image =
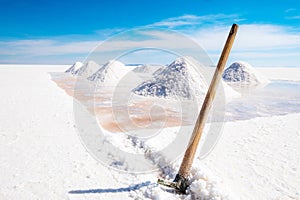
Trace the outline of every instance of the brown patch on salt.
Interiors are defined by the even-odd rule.
[[[88,81],[71,76],[66,76],[65,74],[60,77],[56,77],[52,80],[69,95],[81,102],[91,114],[95,115],[100,126],[106,130],[115,133],[131,130],[164,128],[185,125],[189,125],[188,120],[181,119],[181,113],[172,110],[172,108],[160,106],[163,110],[163,112],[158,111],[156,112],[151,110],[155,104],[155,100],[135,100],[128,105],[121,105],[113,107],[103,103],[106,102],[111,101],[112,96],[112,92],[97,91]]]

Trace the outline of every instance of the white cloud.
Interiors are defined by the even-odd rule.
[[[230,24],[236,20],[241,20],[238,15],[227,15],[219,14],[206,16],[186,15],[166,19],[148,26],[149,31],[142,31],[138,29],[134,31],[129,31],[120,38],[110,39],[105,41],[99,41],[94,38],[87,36],[77,36],[73,38],[69,36],[62,36],[54,38],[30,40],[26,40],[4,41],[0,42],[0,63],[11,59],[11,63],[18,58],[28,63],[38,59],[45,60],[44,63],[49,61],[49,57],[56,58],[58,63],[64,56],[69,63],[75,62],[78,54],[81,58],[86,56],[97,47],[96,51],[103,55],[109,52],[115,52],[114,55],[132,49],[144,47],[154,47],[169,50],[183,54],[189,49],[192,49],[198,45],[202,46],[212,58],[216,62],[222,49],[230,28]],[[236,39],[230,59],[237,60],[243,60],[255,63],[259,65],[269,65],[262,62],[272,62],[283,66],[289,59],[290,65],[298,65],[300,50],[300,37],[299,30],[292,27],[267,24],[241,24]],[[164,32],[156,28],[163,28],[171,27],[186,35]],[[111,34],[111,30],[100,30],[99,34],[107,33]],[[79,38],[91,38],[84,41]]]
[[[285,12],[287,13],[292,12],[298,10],[294,8],[288,8],[290,9],[286,9]]]
[[[4,42],[0,42],[1,47],[0,49],[0,53],[3,55],[22,55],[41,56],[48,55],[46,56],[57,55],[67,54],[86,53],[90,52],[98,43],[99,45],[99,41],[95,41],[73,42],[62,42],[51,39],[46,39],[48,40],[20,40]]]
[[[292,66],[299,66],[298,60],[300,52],[300,33],[290,27],[270,25],[266,24],[246,24],[240,26],[230,57],[229,62],[240,60],[248,61],[255,66],[283,66],[287,65]],[[226,39],[230,27],[220,26],[197,30],[192,34],[194,39],[207,50],[212,59],[216,63],[219,57]]]
[[[236,39],[235,46],[235,50],[242,51],[248,50],[259,51],[263,50],[286,49],[300,47],[300,36],[298,32],[294,32],[290,27],[278,26],[266,24],[246,24],[244,25],[240,25]],[[230,27],[226,26],[216,26],[195,31],[192,35],[200,44],[204,46],[206,50],[217,50],[221,48],[227,36]]]
[[[285,18],[287,19],[300,19],[300,15],[297,15],[293,16],[289,16]]]
[[[193,25],[208,24],[223,23],[228,21],[232,21],[236,22],[244,20],[239,17],[239,16],[234,14],[230,15],[220,14],[216,14],[214,15],[206,15],[202,16],[192,15],[185,15],[177,17],[169,18],[149,25],[147,26],[154,27],[160,27],[175,28],[189,25]]]

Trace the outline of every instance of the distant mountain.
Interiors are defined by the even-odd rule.
[[[96,82],[106,86],[110,85],[115,86],[123,76],[129,72],[133,68],[124,65],[124,64],[120,62],[115,60],[111,60],[105,64],[93,74],[92,75],[88,77],[88,80]]]
[[[65,73],[70,73],[75,74],[76,71],[83,66],[83,63],[79,62],[75,62],[72,66],[65,71]]]
[[[180,57],[166,67],[159,69],[159,71],[154,73],[152,79],[144,82],[132,90],[135,94],[145,96],[159,97],[163,97],[167,98],[171,97],[183,99],[193,99],[196,97],[204,98],[204,96],[207,90],[207,86],[204,77],[195,69],[197,64],[191,57]]]
[[[79,76],[89,77],[90,76],[95,73],[95,72],[101,68],[102,67],[95,62],[93,61],[89,61],[86,63],[81,67],[77,70],[76,70],[74,74],[78,75]]]
[[[225,70],[222,77],[224,81],[230,85],[230,86],[234,86],[235,89],[238,89],[239,85],[241,87],[248,87],[264,85],[268,82],[268,79],[261,74],[249,64],[248,63],[239,61],[232,64]]]

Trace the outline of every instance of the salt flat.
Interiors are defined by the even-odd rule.
[[[1,176],[0,181],[2,186],[0,190],[0,199],[68,199],[68,190],[79,188],[123,186],[121,182],[117,181],[113,174],[100,164],[91,158],[82,145],[77,135],[76,128],[73,117],[73,99],[61,90],[51,81],[48,72],[53,72],[62,71],[65,67],[8,67],[0,66],[1,82],[1,89],[2,97],[0,101],[2,106],[0,117],[0,134],[1,150],[0,163]],[[114,197],[117,199],[125,194],[113,193],[111,194],[105,193],[100,196],[104,199]]]
[[[265,67],[264,67],[255,68],[271,80],[285,80],[296,81],[300,81],[300,72],[299,68],[285,67],[277,67],[273,68]]]
[[[0,199],[139,199],[173,199],[182,199],[186,197],[166,193],[154,184],[159,174],[155,172],[147,174],[135,175],[118,172],[107,168],[93,159],[82,144],[76,130],[73,113],[73,98],[68,95],[53,82],[50,78],[49,72],[62,72],[67,68],[63,66],[9,66],[1,65],[0,69],[1,83],[0,87],[1,95],[0,103],[1,107],[0,118],[0,182],[2,186],[0,190]],[[196,159],[196,168],[207,170],[221,180],[220,184],[227,189],[223,196],[229,199],[300,199],[300,145],[300,113],[295,113],[287,115],[255,118],[247,120],[231,121],[226,123],[223,129],[223,134],[212,153],[202,160]],[[294,68],[282,68],[265,68],[259,70],[272,79],[278,79],[298,81],[300,69]],[[214,178],[210,178],[207,183],[217,180]]]

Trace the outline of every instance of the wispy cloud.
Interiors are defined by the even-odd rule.
[[[286,9],[284,12],[288,13],[291,12],[298,10],[294,8],[288,8],[290,9]]]
[[[105,28],[107,29],[96,30],[95,32],[97,35],[105,38],[110,37],[116,34],[120,33],[124,31],[126,31],[126,29],[124,28]]]
[[[272,25],[268,24],[245,24],[240,26],[235,47],[238,50],[267,50],[282,49],[300,47],[300,34],[290,27]],[[215,50],[221,47],[225,37],[227,36],[228,28],[227,26],[215,26],[209,28],[201,29],[194,32],[193,37],[200,43],[204,45],[207,50]]]
[[[240,18],[239,15],[231,14],[233,15],[218,14],[214,14],[216,15],[206,15],[202,16],[192,15],[185,15],[177,17],[170,18],[151,24],[147,26],[154,27],[161,27],[172,28],[176,28],[184,26],[188,26],[197,25],[222,23],[226,23],[227,21],[236,22],[244,20],[245,19]]]
[[[285,18],[287,19],[300,19],[300,15],[297,15],[293,16],[289,16]]]
[[[299,65],[295,61],[300,53],[300,36],[299,31],[291,27],[271,25],[269,24],[245,24],[240,26],[233,49],[231,59],[236,60],[245,60],[258,65],[284,65],[287,63],[291,63],[288,65]],[[228,33],[228,26],[216,26],[204,29],[200,29],[192,34],[194,39],[197,41],[207,50],[214,60],[216,60],[221,51],[227,35]],[[263,59],[267,57],[273,57],[273,61],[268,60],[268,63],[263,63]],[[287,60],[287,56],[291,58],[291,60]]]
[[[0,42],[0,62],[7,62],[8,58],[11,59],[10,63],[15,63],[22,59],[24,62],[35,63],[38,59],[39,63],[42,58],[45,59],[44,63],[48,63],[50,58],[51,63],[56,63],[67,62],[71,63],[88,56],[98,62],[103,63],[110,59],[113,59],[131,50],[147,48],[168,49],[171,51],[181,52],[182,49],[190,49],[192,45],[196,45],[196,43],[183,35],[176,32],[168,31],[163,31],[149,28],[143,29],[139,28],[124,32],[119,35],[117,34],[113,37],[106,40],[99,41],[95,40],[74,42],[66,42],[61,36],[59,39],[53,38],[49,39],[29,40],[20,40]],[[53,56],[58,58],[54,61],[52,60]],[[71,39],[66,37],[67,41]],[[64,56],[64,60],[60,58]]]
[[[59,40],[53,39],[40,39],[36,40],[32,39],[28,40],[0,41],[0,63],[26,63],[33,64],[37,63],[44,64],[69,64],[74,62],[78,60],[82,61],[99,43],[100,41],[66,42]]]
[[[204,16],[186,15],[166,19],[150,25],[146,26],[149,30],[139,30],[129,31],[121,37],[117,37],[103,41],[96,39],[98,37],[82,36],[71,37],[69,36],[62,36],[54,38],[6,41],[0,41],[0,62],[8,62],[12,63],[21,62],[31,63],[36,62],[45,63],[71,63],[84,58],[93,50],[101,55],[98,59],[107,58],[109,53],[113,56],[117,56],[131,49],[146,47],[154,47],[168,50],[169,49],[180,54],[188,54],[187,49],[193,49],[197,45],[203,46],[215,63],[217,60],[225,42],[231,23],[244,20],[238,15],[229,15],[219,14],[217,15],[208,15]],[[267,24],[243,24],[242,21],[240,27],[231,56],[231,60],[243,60],[251,62],[255,65],[285,65],[288,61],[289,65],[298,65],[300,50],[300,30],[292,27]],[[109,36],[122,30],[120,29],[112,30],[100,30],[95,33]],[[170,28],[186,35],[164,32],[155,28]]]
[[[53,40],[49,39],[51,40],[20,40],[4,42],[0,42],[1,47],[0,50],[0,54],[5,55],[19,55],[17,54],[28,55],[38,56],[47,55],[57,55],[66,54],[73,53],[71,54],[82,53],[86,53],[90,51],[98,44],[99,44],[99,41],[95,41],[73,42],[68,42],[66,43],[58,41]]]
[[[298,12],[297,13],[297,9],[293,8],[290,8],[286,10],[285,9],[285,13],[288,15],[284,18],[288,20],[293,20],[300,19],[300,16]]]

